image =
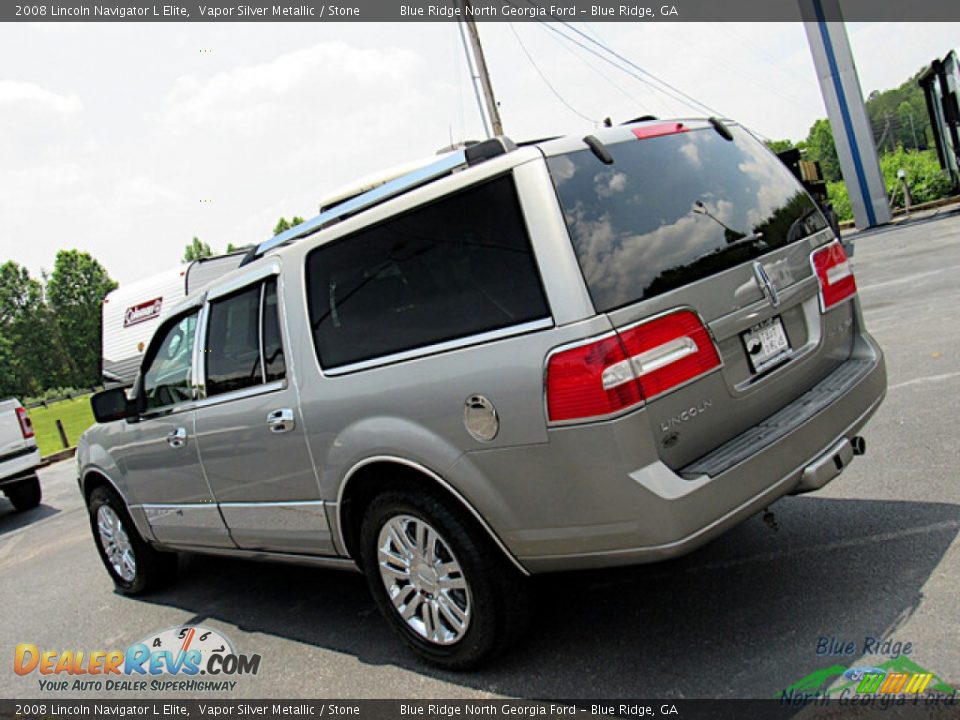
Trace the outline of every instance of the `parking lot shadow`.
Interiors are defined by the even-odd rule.
[[[32,509],[20,512],[16,511],[12,504],[4,497],[0,497],[0,536],[38,521],[58,514],[60,510],[49,505],[42,504]]]
[[[436,670],[411,656],[380,619],[360,574],[191,556],[182,563],[181,580],[175,588],[144,600],[182,608],[194,615],[196,623],[212,617],[249,631],[273,635],[353,655],[368,664],[392,664],[467,687],[510,696],[543,698],[690,697],[771,697],[795,680],[836,660],[815,657],[816,644],[821,636],[861,642],[867,636],[912,640],[897,631],[921,603],[925,583],[960,530],[960,507],[953,504],[804,497],[786,499],[773,506],[780,529],[774,532],[756,516],[694,554],[674,561],[637,567],[544,576],[535,580],[536,620],[518,647],[480,671],[456,674]]]

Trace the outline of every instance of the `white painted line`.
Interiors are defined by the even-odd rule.
[[[889,386],[887,390],[891,390],[931,382],[937,382],[960,377],[960,371],[936,375],[924,376],[900,382]]]
[[[869,290],[891,286],[914,283],[916,280],[950,271],[953,272],[955,269],[951,267],[943,267],[938,269],[900,277],[893,279],[870,284],[858,284],[858,291]]]

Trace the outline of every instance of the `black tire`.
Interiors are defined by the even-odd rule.
[[[35,474],[32,478],[15,484],[5,489],[5,494],[14,506],[16,510],[22,512],[36,507],[40,504],[42,497],[42,491],[38,477]]]
[[[91,528],[96,546],[104,565],[114,582],[118,591],[126,595],[140,595],[159,589],[172,583],[176,579],[177,565],[177,554],[158,551],[143,540],[139,534],[122,499],[113,489],[106,486],[101,486],[94,489],[89,498],[88,505]],[[135,571],[132,578],[124,578],[114,567],[110,561],[98,527],[98,514],[102,506],[107,506],[119,519],[130,545],[135,564]]]
[[[361,528],[361,560],[370,590],[380,610],[393,630],[417,655],[432,664],[450,670],[470,669],[506,650],[520,635],[527,625],[530,614],[529,588],[526,579],[478,523],[458,505],[439,495],[426,494],[422,490],[394,489],[375,497],[366,509]],[[459,565],[469,593],[469,621],[462,636],[450,644],[439,644],[421,636],[403,619],[391,600],[381,574],[378,559],[378,543],[381,531],[389,521],[404,516],[422,520],[438,534],[441,542],[446,544]]]

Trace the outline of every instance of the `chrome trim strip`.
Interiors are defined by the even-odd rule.
[[[732,311],[711,321],[708,326],[713,335],[726,338],[741,332],[743,323],[755,324],[766,318],[781,314],[780,310],[771,306],[768,300],[764,298]],[[814,296],[819,290],[819,284],[815,274],[804,278],[787,287],[779,289],[781,306],[794,304],[798,300],[802,301]]]
[[[222,394],[208,396],[201,400],[196,401],[194,405],[195,409],[204,408],[230,401],[243,399],[284,389],[286,386],[286,379],[264,383]]]
[[[260,285],[258,315],[258,329],[259,349],[261,373],[261,381],[266,384],[266,373],[265,362],[264,341],[263,337],[264,331],[264,312],[265,294],[266,282]]]
[[[209,305],[204,302],[198,315],[195,331],[192,364],[192,377],[191,382],[196,400],[198,400],[205,396],[205,381],[203,373],[205,372],[205,355],[207,319],[209,314]]]
[[[182,404],[167,406],[138,415],[140,420],[148,420],[189,412],[195,410],[197,401],[193,400]]]
[[[326,503],[322,501],[293,501],[289,502],[221,502],[219,506],[228,527],[231,531],[240,530],[254,531],[281,528],[286,531],[302,532],[327,533],[329,529],[325,508]]]
[[[431,164],[390,181],[352,199],[337,205],[313,218],[262,243],[255,250],[254,257],[260,257],[271,249],[301,238],[320,230],[326,225],[403,193],[449,173],[466,163],[466,153],[461,150],[438,160]]]
[[[173,504],[157,504],[145,503],[138,506],[144,513],[151,527],[160,528],[175,528],[179,527],[202,528],[225,530],[224,523],[216,503],[211,501],[207,503]]]
[[[376,462],[391,462],[403,465],[419,471],[431,478],[447,491],[462,504],[481,525],[498,547],[516,568],[526,577],[530,574],[508,549],[484,518],[467,500],[463,495],[436,473],[417,462],[396,456],[384,455],[379,455],[366,458],[353,465],[341,481],[337,497],[337,523],[336,534],[338,543],[343,552],[347,555],[347,548],[343,534],[343,519],[342,515],[344,491],[353,475],[363,467]]]
[[[265,278],[281,273],[281,261],[275,257],[266,263],[233,277],[223,284],[211,286],[207,293],[207,302],[221,298]]]
[[[700,313],[694,307],[685,305],[671,308],[621,327],[615,327],[608,332],[553,348],[546,356],[543,371],[543,401],[544,417],[549,428],[582,425],[615,419],[644,407],[653,401],[677,391],[724,368],[724,361],[715,335]],[[696,315],[701,325],[706,331],[713,345],[719,362],[717,366],[653,396],[645,397],[639,402],[608,414],[558,421],[550,421],[547,394],[547,373],[551,357],[558,352],[601,341],[627,331],[665,316],[684,311],[688,311]],[[631,363],[631,368],[636,372]],[[639,381],[639,375],[635,379]]]
[[[164,549],[195,553],[199,554],[232,557],[257,561],[277,562],[318,567],[356,572],[362,572],[353,559],[333,556],[318,556],[290,553],[283,553],[235,548],[227,548],[164,543]]]
[[[554,322],[550,317],[498,329],[453,340],[424,346],[415,349],[336,367],[332,369],[322,369],[323,374],[330,377],[338,376],[436,354],[529,333],[554,327]]]

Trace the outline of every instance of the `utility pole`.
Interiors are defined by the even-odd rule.
[[[470,51],[470,47],[464,31],[464,23],[457,21],[457,26],[459,31],[468,69],[475,98],[485,133],[488,138],[493,137],[484,107],[479,88],[477,84],[478,76],[475,69],[473,58]]]
[[[503,128],[496,102],[493,89],[482,48],[477,27],[470,13],[472,6],[470,0],[462,0],[464,11],[464,22],[466,26],[483,91],[490,123],[494,135],[503,135]]]

